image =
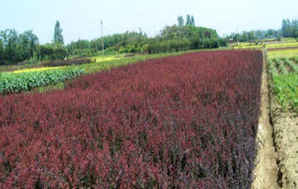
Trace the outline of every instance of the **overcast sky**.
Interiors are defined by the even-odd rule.
[[[100,36],[100,20],[102,19],[104,23],[104,35],[134,30],[138,31],[140,28],[150,36],[157,34],[165,25],[174,25],[177,21],[177,16],[189,14],[194,15],[197,26],[211,27],[217,30],[219,34],[227,34],[233,32],[239,32],[244,30],[267,29],[271,28],[276,29],[280,28],[281,22],[283,18],[298,18],[298,0],[145,0],[51,0],[2,0],[0,8],[0,30],[10,28],[14,28],[19,32],[26,30],[31,30],[38,35],[41,43],[50,42],[53,37],[54,25],[57,19],[62,25],[64,39],[67,43],[73,40],[84,39],[93,39]]]

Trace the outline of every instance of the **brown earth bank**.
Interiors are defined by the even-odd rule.
[[[293,113],[288,111],[283,111],[274,98],[271,101],[272,108],[271,109],[271,116],[273,125],[274,135],[274,141],[278,157],[279,177],[279,184],[282,189],[298,189],[298,117],[297,113]]]
[[[263,72],[262,76],[261,95],[261,102],[259,122],[258,130],[256,139],[257,149],[257,156],[255,162],[255,169],[253,173],[254,181],[251,187],[253,189],[278,189],[279,187],[277,182],[278,180],[278,168],[276,162],[276,155],[274,147],[273,138],[272,139],[273,134],[272,127],[270,123],[269,114],[270,110],[269,97],[268,82],[267,77],[265,53],[263,53],[264,57]]]

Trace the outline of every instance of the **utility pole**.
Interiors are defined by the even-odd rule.
[[[101,19],[101,31],[102,45],[102,50],[104,56],[104,45],[103,32],[103,22]]]

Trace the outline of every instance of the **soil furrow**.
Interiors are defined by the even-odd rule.
[[[263,53],[264,58],[263,67],[262,81],[261,90],[261,105],[260,110],[259,125],[256,140],[257,147],[258,151],[257,156],[255,162],[256,166],[254,172],[254,181],[252,185],[252,189],[276,189],[280,188],[277,183],[278,177],[277,178],[278,168],[276,162],[276,155],[274,147],[273,140],[272,135],[273,137],[272,127],[270,124],[269,113],[270,109],[269,98],[269,94],[267,77],[266,62],[266,52]]]

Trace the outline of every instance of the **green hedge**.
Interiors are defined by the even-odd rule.
[[[63,81],[77,77],[82,74],[85,70],[76,68],[75,69],[71,69],[53,70],[38,72],[13,73],[2,73],[0,76],[0,94],[7,94],[18,93],[24,91],[28,91],[34,88],[44,86],[55,84],[59,82]]]

